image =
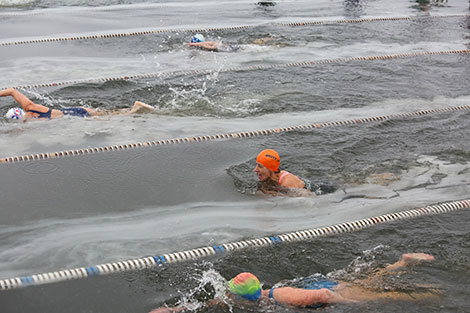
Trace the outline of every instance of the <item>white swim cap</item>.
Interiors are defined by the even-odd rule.
[[[191,43],[204,42],[205,40],[204,36],[201,34],[196,34],[196,36],[195,34],[191,40]]]
[[[23,109],[18,107],[14,107],[14,108],[9,109],[7,113],[5,115],[6,118],[11,119],[21,120],[26,118],[26,113]]]

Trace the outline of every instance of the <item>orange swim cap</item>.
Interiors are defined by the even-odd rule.
[[[261,152],[257,157],[256,161],[261,164],[268,169],[276,173],[279,169],[280,162],[280,158],[278,154],[275,150],[270,149],[266,149]]]

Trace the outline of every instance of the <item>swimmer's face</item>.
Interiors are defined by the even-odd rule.
[[[269,178],[270,177],[271,171],[265,167],[261,164],[257,162],[256,164],[257,164],[254,170],[254,172],[258,175],[258,179],[261,181],[263,181]]]

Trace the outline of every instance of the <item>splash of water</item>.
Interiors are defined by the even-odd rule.
[[[373,248],[363,251],[361,256],[359,256],[350,263],[346,268],[334,271],[328,274],[326,276],[333,279],[337,279],[349,281],[353,281],[359,277],[371,272],[372,270],[376,269],[378,265],[376,260],[377,256],[382,255],[384,251],[389,250],[390,246],[381,244]]]
[[[207,268],[200,273],[195,273],[190,279],[194,280],[198,283],[197,286],[192,289],[188,292],[183,292],[179,291],[181,298],[176,306],[184,307],[191,311],[195,311],[205,307],[207,305],[206,301],[209,299],[216,299],[223,302],[228,305],[231,312],[231,304],[228,297],[226,295],[226,286],[227,282],[218,271],[213,268],[213,264],[209,262],[203,262],[201,267]]]

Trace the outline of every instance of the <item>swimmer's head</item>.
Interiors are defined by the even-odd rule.
[[[270,149],[266,149],[259,153],[259,154],[256,159],[257,163],[261,164],[262,165],[266,168],[270,170],[270,171],[277,172],[279,171],[280,159],[279,154],[274,150]]]
[[[205,40],[204,36],[201,34],[196,34],[192,37],[191,42],[192,43],[204,42]]]
[[[228,287],[229,291],[244,298],[248,300],[254,301],[258,300],[261,295],[261,286],[258,278],[254,275],[248,272],[244,272],[239,274],[228,282]]]
[[[23,109],[18,107],[14,107],[14,108],[9,109],[7,113],[5,115],[6,118],[11,119],[18,120],[22,120],[26,118],[26,113]]]

